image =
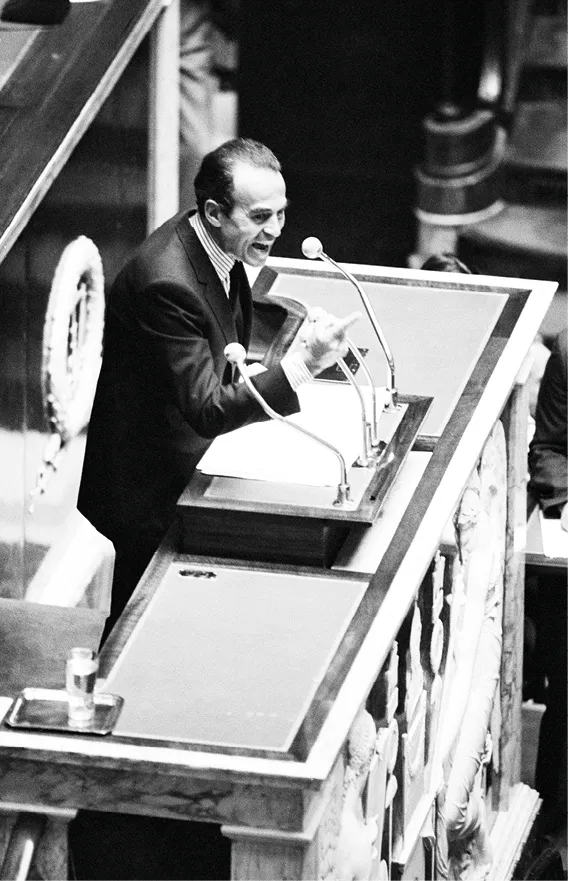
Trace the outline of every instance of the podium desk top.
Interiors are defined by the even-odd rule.
[[[105,683],[104,691],[120,694],[126,701],[112,735],[180,744],[249,750],[261,755],[285,756],[293,751],[293,741],[366,590],[368,580],[332,576],[328,573],[305,574],[214,565],[201,561],[188,563],[172,562]]]
[[[441,283],[428,287],[407,282],[395,284],[388,277],[383,280],[361,276],[359,280],[365,291],[391,349],[395,363],[397,388],[401,394],[433,397],[433,403],[421,429],[421,435],[440,436],[488,341],[508,301],[507,295],[503,292],[462,287],[448,287]],[[271,300],[282,297],[300,301],[311,306],[320,306],[334,314],[342,316],[354,311],[362,311],[362,316],[350,329],[350,338],[357,348],[368,350],[365,360],[376,385],[386,383],[387,363],[370,320],[363,310],[356,290],[347,280],[328,274],[309,275],[280,273],[273,282],[268,293]]]

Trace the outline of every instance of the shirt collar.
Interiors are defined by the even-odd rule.
[[[235,259],[231,257],[225,252],[220,247],[213,238],[203,222],[198,212],[196,212],[189,217],[189,221],[212,264],[223,285],[225,291],[227,295],[229,294],[230,284],[229,274],[235,263]]]

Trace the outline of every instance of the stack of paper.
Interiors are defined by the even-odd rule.
[[[349,384],[316,382],[302,385],[298,392],[302,412],[286,419],[285,423],[278,420],[253,424],[216,438],[199,463],[198,469],[206,474],[287,483],[321,486],[337,486],[341,476],[338,458],[332,451],[293,428],[291,424],[300,425],[334,446],[343,456],[348,470],[363,452],[363,436],[361,406],[357,392]],[[383,410],[386,398],[386,389],[377,389],[377,407],[379,414]],[[362,386],[361,390],[368,405],[370,399],[369,388]]]
[[[545,556],[551,558],[568,559],[568,532],[562,528],[560,519],[545,518],[541,509],[539,512],[543,550]]]

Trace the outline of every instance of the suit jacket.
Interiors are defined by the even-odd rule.
[[[102,365],[90,421],[78,501],[79,510],[104,534],[116,543],[124,533],[163,534],[174,516],[176,502],[213,437],[267,417],[243,385],[235,382],[234,368],[225,361],[224,347],[238,339],[233,312],[223,287],[184,211],[152,233],[118,275],[107,299]],[[299,403],[279,363],[254,379],[255,384],[272,408],[284,415],[298,411]],[[243,332],[241,342],[248,348],[252,319],[252,297],[244,269],[240,286]]]
[[[568,334],[568,330],[562,330],[554,340],[551,354],[547,362],[539,390],[535,419],[535,431],[529,448],[530,494],[539,501],[541,507],[549,514],[558,515],[568,499],[567,410]]]

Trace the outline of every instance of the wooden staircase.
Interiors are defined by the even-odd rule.
[[[559,282],[559,290],[541,328],[544,337],[554,334],[566,325],[567,283],[567,114],[566,110],[567,36],[566,6],[556,1],[533,0],[522,23],[519,35],[519,52],[509,78],[516,90],[509,115],[504,121],[508,134],[506,150],[502,165],[501,192],[505,207],[493,217],[461,229],[458,241],[458,251],[461,258],[481,273],[553,280]]]

